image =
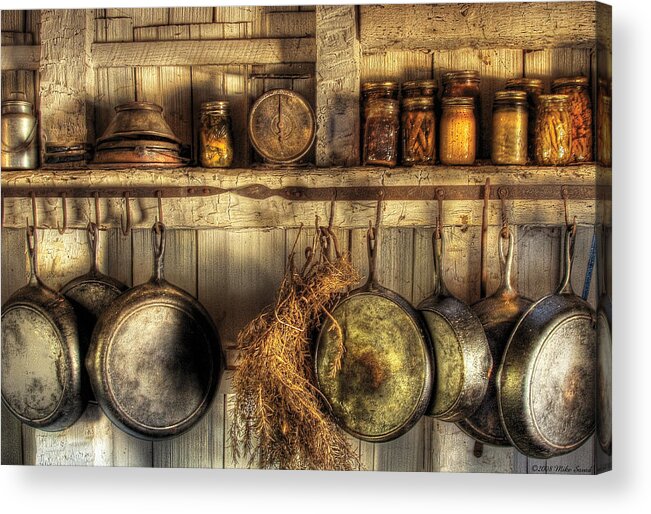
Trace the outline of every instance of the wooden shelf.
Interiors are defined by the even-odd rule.
[[[182,228],[286,228],[313,224],[315,214],[323,218],[328,216],[331,192],[339,188],[387,188],[396,190],[418,200],[387,198],[384,222],[387,226],[432,226],[437,210],[434,188],[449,188],[451,192],[467,191],[473,201],[462,195],[444,201],[444,223],[450,225],[480,225],[482,205],[480,189],[489,178],[493,190],[504,187],[523,192],[543,188],[547,196],[542,201],[516,194],[506,200],[513,223],[560,224],[564,216],[561,188],[566,185],[571,191],[582,191],[581,196],[569,197],[572,213],[581,224],[594,224],[597,213],[598,186],[610,187],[611,170],[592,163],[567,167],[507,166],[482,165],[469,167],[428,166],[389,168],[367,167],[337,168],[254,168],[221,170],[201,168],[155,169],[124,168],[119,170],[95,169],[14,171],[2,173],[2,190],[5,197],[4,227],[24,227],[24,212],[29,212],[29,194],[33,191],[38,198],[39,223],[46,227],[55,227],[61,213],[63,200],[50,192],[64,190],[67,194],[69,227],[83,228],[93,210],[93,191],[103,191],[105,205],[103,223],[107,226],[117,226],[125,204],[120,191],[132,190],[130,203],[135,227],[147,228],[153,223],[157,210],[156,190],[166,191],[163,202],[166,221],[170,226]],[[365,200],[337,201],[338,227],[365,227],[375,208],[374,193],[354,197]],[[501,222],[500,201],[491,201],[489,223],[495,225]],[[318,190],[322,193],[318,200],[309,201],[309,192]],[[422,190],[432,192],[431,199],[422,200]],[[306,191],[295,198],[290,194],[294,190]]]

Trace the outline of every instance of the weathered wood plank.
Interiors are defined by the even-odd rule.
[[[36,172],[15,172],[2,174],[2,188],[10,197],[12,187],[28,187],[37,191],[54,185],[79,188],[89,191],[104,187],[117,189],[140,186],[153,187],[160,185],[200,188],[206,186],[227,189],[257,184],[272,188],[299,186],[406,186],[410,187],[483,184],[489,176],[493,185],[513,185],[526,186],[539,184],[558,185],[559,200],[513,200],[510,205],[510,219],[513,224],[531,224],[556,225],[563,222],[564,218],[560,188],[564,185],[577,185],[593,187],[596,179],[609,181],[609,174],[596,174],[594,164],[567,168],[524,168],[508,170],[503,167],[455,168],[415,168],[395,170],[378,170],[374,173],[372,168],[349,168],[345,174],[336,169],[302,170],[289,173],[284,170],[229,170],[222,171],[193,169],[167,170],[163,174],[155,170],[93,171],[55,172],[40,170]],[[330,201],[290,201],[275,197],[259,200],[227,193],[216,196],[166,199],[166,219],[170,226],[181,228],[248,228],[295,227],[312,224],[315,216],[327,217]],[[387,201],[384,221],[387,226],[432,226],[432,212],[436,212],[436,201]],[[482,202],[478,201],[454,200],[444,201],[444,217],[446,224],[467,227],[481,224]],[[365,227],[374,202],[341,202],[340,226],[348,228]],[[20,228],[24,226],[24,215],[32,207],[28,198],[7,198],[5,202],[5,227]],[[156,199],[141,198],[130,202],[134,227],[151,227],[156,213]],[[570,208],[580,224],[594,224],[597,200],[569,200]],[[50,199],[47,204],[40,204],[39,217],[43,226],[54,227],[61,216],[61,199]],[[70,227],[85,228],[92,202],[77,201],[68,213]],[[117,228],[123,208],[119,199],[107,213],[106,225]],[[489,206],[489,225],[501,225],[500,201],[492,200]],[[610,202],[603,202],[608,209]]]
[[[166,25],[170,23],[170,10],[167,8],[137,8],[128,10],[128,15],[132,18],[134,27],[146,27],[151,26]]]
[[[584,75],[590,77],[590,49],[564,48],[551,48],[553,49],[533,50],[527,50],[524,54],[524,76],[532,78],[538,78],[542,80],[546,92],[550,92],[551,84],[552,80],[558,77]]]
[[[143,42],[115,43],[93,43],[92,48],[93,65],[97,67],[122,67],[146,65],[155,66],[186,66],[209,65],[253,64],[287,62],[316,62],[316,48],[313,38],[287,38],[285,39],[267,39],[215,41],[211,40],[165,41],[155,45]]]
[[[285,13],[273,12],[264,15],[263,30],[263,37],[306,37],[315,36],[316,30],[315,11],[296,11],[298,12]]]
[[[40,54],[41,50],[39,45],[20,45],[6,46],[3,40],[2,50],[1,71],[12,70],[38,70],[40,62]]]
[[[177,24],[208,23],[213,21],[213,7],[182,7],[178,8],[169,8],[169,25]]]
[[[316,12],[317,68],[316,72],[317,80],[316,108],[317,126],[316,163],[320,166],[338,165],[343,166],[353,166],[359,162],[359,122],[360,50],[357,22],[357,14],[355,6],[318,6]]]
[[[360,5],[361,42],[364,51],[383,51],[388,48],[418,50],[466,48],[492,48],[496,47],[519,48],[538,48],[558,46],[591,47],[594,43],[596,31],[596,8],[594,2],[524,2],[518,3],[444,4],[392,5]],[[604,42],[610,46],[610,37],[604,37]]]
[[[361,82],[374,81],[395,81],[401,83],[408,80],[427,79],[432,78],[432,62],[433,58],[432,54],[428,53],[412,51],[390,51],[382,53],[363,54],[361,62]]]
[[[39,84],[41,152],[43,153],[45,141],[66,143],[94,141],[93,105],[89,98],[89,93],[95,90],[94,82],[95,76],[92,72],[90,51],[95,23],[91,10],[57,9],[58,10],[42,10],[40,30],[41,37],[40,76]]]

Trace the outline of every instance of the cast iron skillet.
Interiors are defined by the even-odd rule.
[[[118,296],[128,289],[126,285],[98,271],[98,263],[99,227],[91,221],[87,227],[87,231],[91,260],[91,266],[89,272],[72,280],[62,287],[60,292],[74,307],[77,317],[82,359],[86,356],[90,343],[91,335],[98,318]],[[83,373],[82,377],[84,384],[83,391],[91,397],[87,374]]]
[[[152,278],[147,282],[131,289],[117,298],[100,317],[93,333],[86,363],[95,397],[110,420],[125,432],[143,439],[156,440],[180,435],[191,428],[206,413],[216,392],[223,370],[224,360],[218,333],[208,313],[191,295],[167,282],[163,277],[163,259],[165,244],[165,226],[157,221],[152,228],[154,255],[154,270]]]
[[[38,241],[35,227],[27,227],[27,247],[29,255],[30,273],[29,283],[14,293],[2,307],[2,399],[9,411],[25,424],[46,431],[59,431],[71,426],[81,415],[85,406],[82,390],[82,369],[77,321],[73,307],[63,296],[46,286],[38,276]]]
[[[497,401],[496,372],[500,362],[510,334],[517,321],[531,304],[531,300],[520,296],[511,283],[511,272],[514,249],[514,238],[512,232],[507,227],[501,231],[498,242],[499,254],[502,271],[501,285],[493,295],[474,304],[472,308],[483,325],[488,341],[493,363],[489,376],[489,381],[485,396],[475,412],[457,424],[461,429],[476,440],[482,443],[500,446],[510,446],[510,442],[502,427]],[[503,245],[506,239],[509,248],[505,256]]]
[[[335,418],[342,428],[359,439],[376,442],[390,441],[407,432],[421,417],[429,404],[433,385],[434,363],[431,344],[421,315],[404,298],[378,284],[375,273],[376,268],[377,230],[370,227],[367,234],[369,274],[366,284],[348,295],[334,309],[321,328],[315,347],[315,366],[318,386],[328,403]],[[339,324],[343,338],[344,353],[340,354],[336,327],[333,319]],[[334,364],[338,355],[342,355],[341,366],[336,373]]]
[[[436,279],[434,293],[417,306],[425,320],[434,349],[436,378],[432,400],[427,412],[428,415],[445,421],[459,421],[473,413],[480,405],[486,392],[492,361],[487,339],[481,322],[468,306],[448,292],[443,277],[443,237],[438,226],[432,237],[435,275]]]
[[[514,327],[504,353],[497,379],[500,417],[508,440],[522,453],[533,458],[549,458],[565,454],[577,448],[591,436],[595,428],[595,394],[596,320],[594,311],[586,301],[574,294],[571,284],[571,273],[576,225],[566,228],[564,252],[564,274],[556,292],[539,300],[530,307]]]

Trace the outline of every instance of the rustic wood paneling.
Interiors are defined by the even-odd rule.
[[[316,104],[317,126],[316,163],[320,166],[350,166],[358,164],[360,155],[359,150],[359,119],[360,51],[356,8],[352,6],[318,6],[316,14],[317,64],[317,83]]]
[[[538,48],[560,46],[591,47],[595,41],[596,2],[522,2],[521,3],[441,4],[393,5],[360,5],[361,42],[364,48],[375,51],[391,48],[397,49],[426,50],[433,48],[492,48],[497,47],[520,48]],[[610,45],[610,33],[604,33],[604,42]]]
[[[590,49],[562,48],[551,48],[553,49],[533,50],[527,50],[524,54],[524,76],[532,78],[539,78],[543,81],[544,87],[546,92],[550,92],[552,80],[559,77],[583,75],[590,77]]]

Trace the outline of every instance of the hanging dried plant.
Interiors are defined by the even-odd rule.
[[[316,386],[313,361],[310,351],[311,337],[318,329],[320,322],[329,312],[347,289],[359,281],[359,274],[352,265],[348,254],[340,254],[332,231],[322,227],[315,238],[315,252],[307,249],[308,261],[301,271],[296,270],[293,263],[293,251],[274,303],[266,308],[240,332],[237,339],[238,365],[233,377],[234,397],[230,405],[233,422],[229,433],[235,460],[247,455],[249,466],[256,465],[263,468],[340,470],[359,469],[359,457],[344,432],[337,426]],[[338,250],[333,258],[328,258],[330,244]]]

